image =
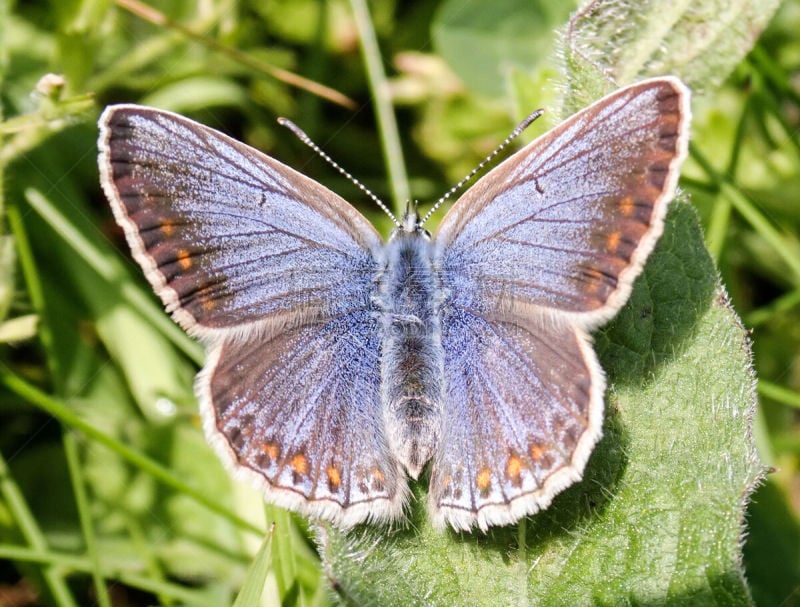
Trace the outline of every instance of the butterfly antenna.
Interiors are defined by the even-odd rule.
[[[310,148],[358,188],[378,205],[391,219],[397,227],[401,227],[400,223],[385,204],[364,185],[357,179],[344,169],[337,163],[326,153],[301,129],[295,124],[287,118],[279,117],[277,121],[281,125],[289,129],[299,140]]]
[[[490,162],[512,141],[517,137],[537,119],[545,112],[540,108],[530,114],[516,126],[510,134],[482,161],[467,175],[451,188],[441,197],[437,201],[420,222],[419,225],[423,225],[438,208],[450,197],[459,190]]]

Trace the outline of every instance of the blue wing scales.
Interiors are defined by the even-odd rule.
[[[99,163],[102,184],[137,261],[174,318],[191,333],[204,339],[208,347],[207,362],[196,383],[206,434],[225,462],[239,474],[254,482],[272,502],[347,526],[369,519],[392,519],[400,515],[407,491],[407,483],[386,444],[380,421],[379,335],[372,296],[383,253],[382,241],[373,227],[353,207],[321,185],[269,157],[214,130],[174,114],[140,106],[110,106],[100,118]]]
[[[658,78],[623,88],[585,109],[507,159],[465,193],[443,219],[435,238],[435,266],[439,268],[444,294],[441,310],[445,384],[445,430],[431,472],[430,506],[435,522],[461,528],[507,524],[547,506],[556,494],[581,476],[590,453],[601,434],[605,380],[591,345],[590,331],[612,317],[626,301],[636,278],[662,230],[667,205],[675,191],[679,167],[686,154],[689,122],[688,90],[675,78]]]
[[[382,247],[381,239],[369,222],[342,199],[319,184],[271,158],[212,129],[172,113],[139,106],[121,105],[107,108],[100,120],[99,163],[103,186],[137,260],[174,318],[190,332],[213,340],[215,330],[237,328],[241,331],[270,328],[271,323],[281,325],[290,317],[327,317],[366,306]]]

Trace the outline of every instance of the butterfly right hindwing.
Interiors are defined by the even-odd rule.
[[[458,529],[508,524],[548,506],[553,496],[578,478],[601,432],[604,377],[586,332],[548,318],[489,320],[458,308],[450,308],[443,315],[444,370],[446,381],[441,448],[432,461],[429,502],[434,524],[441,527],[446,523]]]

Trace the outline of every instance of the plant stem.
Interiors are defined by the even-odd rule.
[[[394,208],[397,215],[402,215],[405,205],[410,199],[407,174],[399,138],[398,130],[388,83],[383,69],[381,56],[374,30],[365,0],[350,0],[358,31],[367,75],[375,106],[375,111],[382,143]]]

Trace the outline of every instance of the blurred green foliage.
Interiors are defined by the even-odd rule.
[[[64,605],[229,605],[243,585],[254,598],[253,581],[269,568],[261,603],[317,605],[349,598],[329,569],[323,571],[303,520],[263,504],[258,494],[229,479],[201,436],[191,381],[203,352],[165,317],[128,253],[99,188],[96,164],[96,118],[103,105],[126,101],[154,105],[182,113],[239,138],[315,178],[357,205],[387,235],[391,223],[364,196],[275,123],[276,116],[287,115],[381,198],[391,200],[372,97],[351,4],[341,1],[171,0],[146,6],[130,0],[0,0],[0,453],[0,603]],[[752,333],[760,400],[754,428],[759,454],[774,470],[753,497],[747,515],[743,565],[756,605],[800,605],[800,36],[800,0],[786,0],[744,60],[732,51],[688,78],[695,87],[692,154],[681,183],[701,217],[707,245],[739,314]],[[600,56],[594,46],[572,55],[566,23],[570,3],[536,1],[520,12],[511,0],[487,3],[446,1],[425,3],[373,2],[369,8],[397,118],[412,199],[433,201],[479,162],[534,107],[577,108],[595,91],[565,76],[579,58],[602,72],[631,65],[628,55]],[[699,23],[715,23],[719,38],[742,41],[758,35],[764,25],[745,2],[696,2],[710,11],[662,23],[673,34],[664,48],[684,50],[701,41]],[[640,63],[658,69],[658,47]],[[607,5],[621,11],[625,2],[589,3],[589,8]],[[547,126],[543,119],[524,135],[531,138]],[[266,542],[268,523],[276,526]]]

